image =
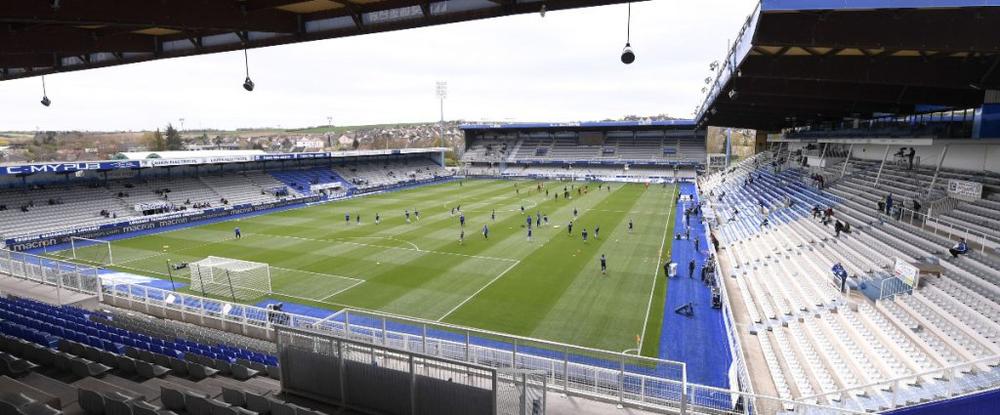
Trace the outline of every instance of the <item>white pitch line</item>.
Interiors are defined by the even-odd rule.
[[[364,280],[358,280],[357,282],[349,286],[335,292],[319,300],[319,302],[324,302],[330,298],[331,298],[337,295],[353,288],[358,285],[359,285],[365,282]]]
[[[387,249],[391,249],[412,251],[424,253],[458,256],[479,259],[500,261],[509,262],[519,262],[519,260],[508,258],[494,257],[463,254],[450,252],[426,250],[420,249],[387,246],[370,244],[333,239],[329,240],[309,238],[295,236],[260,233],[255,233],[258,235],[263,235],[280,238],[295,239],[314,242],[335,243],[339,243]]]
[[[374,239],[380,239],[391,240],[405,243],[410,245],[417,251],[425,252],[414,243],[401,239],[390,236],[349,236],[345,237],[339,237],[335,239],[349,239],[354,238],[363,239],[367,238]],[[405,233],[404,231],[400,233]]]
[[[646,313],[642,327],[642,332],[640,338],[638,354],[641,354],[643,344],[645,339],[646,329],[651,310],[653,298],[655,293],[655,289],[658,272],[660,268],[659,257],[663,252],[663,251],[667,237],[667,232],[672,219],[672,215],[677,206],[673,205],[668,213],[668,218],[666,222],[660,248],[657,255],[658,259],[654,267],[653,283],[648,301]],[[672,201],[676,199],[676,191],[679,191],[679,184],[675,184],[674,188],[674,192],[671,193],[671,199],[669,199],[668,204],[672,203]]]
[[[516,266],[520,263],[519,259],[518,261],[512,264],[506,269],[490,281],[475,292],[453,308],[446,313],[441,317],[435,320],[439,322],[467,303],[469,301],[483,291]]]
[[[302,273],[314,275],[319,276],[329,277],[333,277],[355,281],[365,281],[360,279],[336,274],[332,274],[324,273],[302,270],[286,268],[274,266],[270,266],[270,268],[284,271]]]

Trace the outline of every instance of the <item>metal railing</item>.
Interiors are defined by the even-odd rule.
[[[63,279],[62,287],[86,293],[103,295],[103,302],[158,316],[274,341],[278,328],[307,330],[371,347],[375,346],[496,369],[530,370],[545,373],[548,390],[661,412],[729,414],[733,415],[795,413],[862,414],[858,410],[820,404],[804,399],[792,400],[755,394],[751,391],[721,388],[688,383],[685,363],[588,348],[402,317],[357,310],[343,310],[323,319],[197,296],[133,283],[131,279],[99,275],[95,268],[23,253],[0,250],[0,271],[14,277],[56,286]],[[738,341],[736,324],[730,310],[724,316],[732,347],[737,351],[738,379],[746,390],[751,385],[742,350]],[[728,295],[723,292],[724,304],[728,305]]]
[[[58,295],[63,289],[89,295],[100,295],[99,273],[98,269],[92,267],[69,262],[61,261],[30,254],[0,249],[0,274],[6,274],[13,277],[55,287]]]
[[[500,379],[497,370],[488,367],[386,348],[332,336],[321,332],[276,326],[275,332],[278,354],[282,357],[281,374],[281,386],[282,392],[328,403],[366,410],[384,410],[388,407],[412,414],[420,413],[422,408],[446,406],[456,403],[441,401],[445,396],[492,414],[521,414],[517,405],[522,399],[516,388],[503,388],[507,399],[500,399],[501,384],[514,382],[509,379]],[[379,387],[383,390],[359,394],[355,388]],[[388,400],[381,393],[392,393],[392,399]]]
[[[993,246],[997,245],[987,234],[970,228],[956,225],[932,216],[928,213],[915,212],[911,209],[903,207],[898,207],[898,212],[896,217],[899,221],[909,223],[911,226],[918,227],[922,230],[933,233],[935,235],[945,236],[950,240],[954,240],[955,237],[963,237],[967,242],[980,244],[980,253],[985,253],[988,246]]]

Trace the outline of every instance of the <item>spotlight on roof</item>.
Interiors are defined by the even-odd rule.
[[[730,90],[728,93],[728,98],[729,96],[730,100],[735,100],[739,97],[739,93],[735,90]]]
[[[633,63],[635,60],[635,55],[631,48],[630,43],[626,43],[626,44],[621,55],[621,62],[627,65]]]
[[[631,48],[630,41],[630,34],[631,12],[631,1],[628,4],[628,9],[626,29],[626,44],[623,50],[620,58],[622,63],[628,65],[635,61],[635,55]]]
[[[246,77],[246,78],[243,84],[243,88],[247,91],[253,91],[255,86],[254,82],[249,78],[251,77]]]
[[[41,78],[43,89],[43,97],[41,101],[40,102],[43,106],[47,107],[51,105],[51,100],[47,97],[47,93],[44,74]]]

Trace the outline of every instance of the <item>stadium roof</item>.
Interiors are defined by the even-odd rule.
[[[156,151],[134,152],[123,152],[115,155],[114,159],[137,160],[150,158],[165,159],[181,159],[236,156],[252,156],[265,154],[264,150],[198,150],[194,151]]]
[[[657,121],[609,121],[587,122],[549,123],[481,123],[463,124],[458,127],[463,130],[540,130],[578,131],[585,130],[613,130],[617,129],[632,130],[691,129],[697,124],[692,120],[659,120]]]
[[[748,19],[712,84],[696,118],[700,126],[738,127],[771,130],[826,121],[928,112],[949,108],[963,109],[977,107],[983,103],[985,90],[1000,88],[1000,0],[763,0]]]
[[[621,3],[625,0],[446,0],[440,1],[388,0],[160,0],[125,2],[116,0],[39,0],[35,1],[1,1],[0,7],[0,80],[169,58],[356,35],[518,14],[540,12],[543,3],[547,11]]]

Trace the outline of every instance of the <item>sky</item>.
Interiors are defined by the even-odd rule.
[[[445,80],[449,85],[444,111],[447,120],[568,122],[662,114],[689,119],[704,97],[701,91],[712,60],[723,60],[728,47],[755,6],[756,0],[655,0],[632,4],[631,42],[637,60],[627,67],[618,60],[626,39],[626,4],[549,12],[543,17],[536,13],[375,34],[255,49],[249,50],[250,74],[257,87],[252,93],[242,90],[244,72],[242,51],[171,59],[45,76],[51,107],[40,105],[41,82],[38,77],[0,82],[0,131],[65,130],[98,131],[149,130],[184,119],[184,129],[271,127],[294,128],[327,124],[328,116],[338,125],[437,121],[440,113],[434,83]]]

